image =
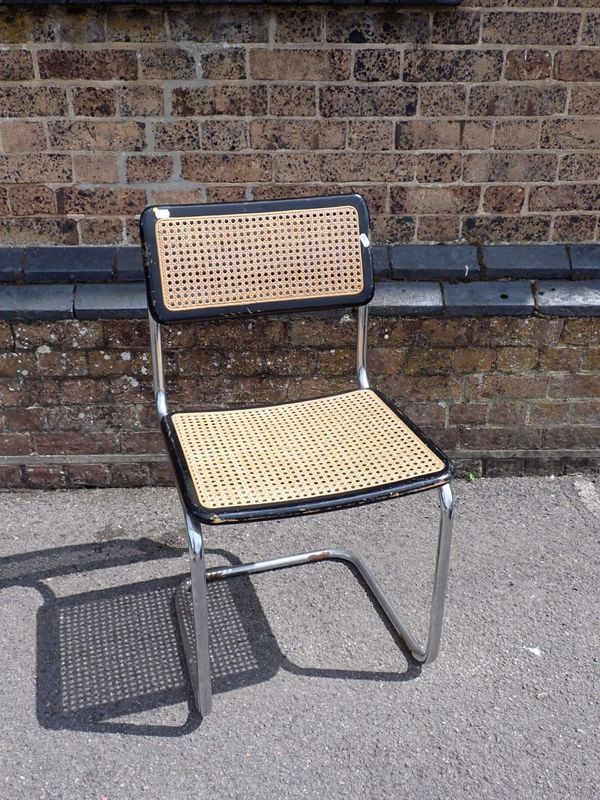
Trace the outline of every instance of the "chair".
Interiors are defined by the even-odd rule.
[[[203,717],[212,710],[206,582],[328,559],[342,560],[355,566],[416,662],[432,662],[439,650],[451,539],[453,501],[449,483],[453,470],[447,457],[383,395],[369,386],[366,365],[368,305],[374,291],[366,204],[358,194],[306,199],[203,205],[180,205],[146,208],[140,222],[148,299],[155,401],[183,507],[191,558],[191,576],[177,594],[176,603],[196,704]],[[160,326],[219,317],[351,307],[357,307],[357,389],[298,402],[220,411],[170,412],[166,394]],[[202,525],[240,523],[324,512],[393,498],[428,489],[439,491],[441,515],[427,643],[421,646],[387,599],[370,568],[359,556],[343,548],[335,547],[236,566],[206,568]],[[185,625],[184,598],[191,585],[194,626]]]

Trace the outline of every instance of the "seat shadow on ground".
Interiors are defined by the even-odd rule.
[[[175,608],[175,590],[185,576],[175,575],[58,598],[43,581],[48,578],[145,561],[182,556],[183,550],[145,539],[121,539],[103,543],[86,544],[16,555],[0,559],[0,588],[18,585],[35,587],[45,600],[37,612],[36,663],[36,707],[39,724],[48,729],[115,732],[151,736],[180,736],[192,732],[202,721],[193,709],[192,694]],[[302,676],[383,681],[409,681],[418,675],[421,669],[409,659],[405,672],[384,672],[298,667],[281,652],[249,577],[209,583],[209,620],[213,692],[217,694],[264,682],[283,669]],[[124,722],[122,718],[181,703],[188,703],[188,718],[181,724]],[[226,551],[209,551],[230,565],[240,561]],[[188,622],[192,626],[190,602]]]

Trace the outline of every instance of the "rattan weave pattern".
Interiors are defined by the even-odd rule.
[[[441,460],[372,390],[357,390],[329,397],[269,407],[213,412],[176,413],[172,420],[201,505],[209,509],[236,508],[301,500],[359,491],[432,474],[445,468]]]
[[[215,307],[357,295],[362,291],[364,284],[358,212],[352,205],[344,206],[258,213],[164,218],[156,221],[156,235],[164,305],[171,311],[196,310]]]

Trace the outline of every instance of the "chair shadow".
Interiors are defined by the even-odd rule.
[[[189,734],[201,724],[201,717],[193,707],[193,697],[175,609],[175,590],[185,576],[177,575],[57,598],[44,580],[52,577],[140,562],[181,556],[184,550],[143,538],[136,540],[124,539],[44,550],[0,559],[0,588],[17,585],[35,587],[45,600],[37,613],[36,682],[36,710],[39,723],[48,729],[174,737]],[[209,583],[209,623],[213,693],[219,694],[269,680],[281,669],[303,676],[384,681],[409,681],[420,675],[420,666],[407,656],[408,667],[401,673],[312,668],[296,666],[280,650],[250,579],[245,576]],[[189,714],[182,724],[156,724],[118,719],[186,702]],[[224,550],[207,551],[232,564],[240,564],[239,560]],[[389,631],[401,643],[373,601]]]

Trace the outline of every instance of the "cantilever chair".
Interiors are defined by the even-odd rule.
[[[203,717],[211,711],[211,701],[206,582],[328,559],[348,561],[357,568],[392,625],[417,662],[432,662],[439,650],[450,549],[452,522],[451,465],[447,457],[384,396],[369,386],[366,367],[368,305],[374,290],[366,203],[358,194],[332,197],[232,204],[163,206],[145,209],[140,222],[148,298],[155,400],[183,507],[191,558],[191,578],[182,584],[176,603],[196,703]],[[166,394],[160,326],[191,320],[357,306],[357,389],[298,402],[220,411],[170,412]],[[206,568],[202,525],[238,523],[316,513],[393,498],[428,489],[438,489],[441,515],[427,643],[421,646],[391,605],[368,565],[357,555],[339,546],[242,565]],[[193,632],[187,630],[183,592],[192,591]]]

